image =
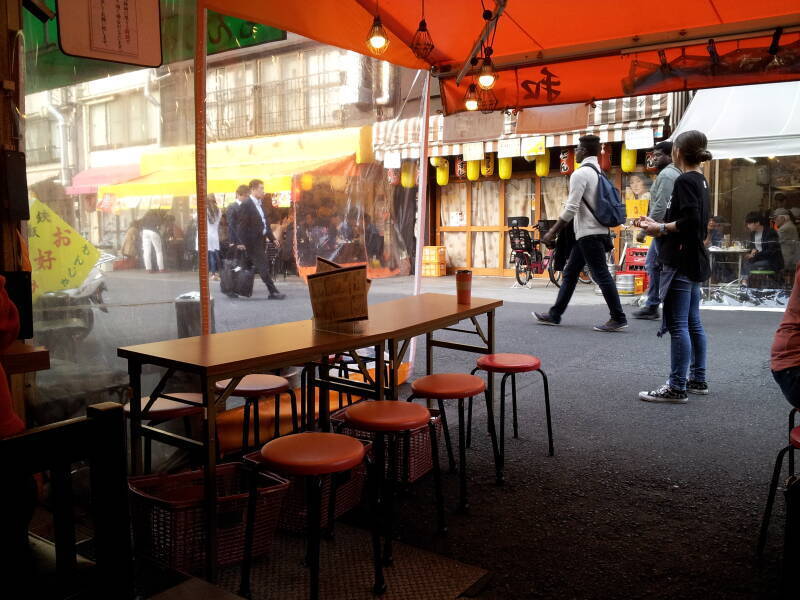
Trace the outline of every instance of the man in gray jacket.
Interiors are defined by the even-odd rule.
[[[601,172],[597,158],[600,152],[600,138],[594,134],[580,137],[575,159],[582,164],[570,177],[568,197],[557,222],[542,238],[543,243],[549,246],[553,244],[556,234],[571,223],[574,228],[576,241],[571,250],[563,271],[563,276],[556,302],[546,313],[532,313],[540,325],[558,325],[575,289],[580,272],[588,265],[594,279],[600,287],[610,312],[610,318],[606,323],[595,325],[594,330],[604,332],[617,332],[627,327],[627,320],[622,308],[617,289],[606,262],[606,252],[610,250],[611,242],[608,228],[600,223],[595,217],[598,185]]]
[[[663,222],[675,181],[682,173],[672,162],[672,141],[662,141],[655,145],[653,156],[655,165],[659,172],[657,177],[650,190],[651,197],[648,216],[658,222]],[[658,307],[660,303],[659,283],[661,267],[658,261],[660,239],[653,238],[647,254],[645,266],[649,280],[645,307],[633,313],[634,318],[660,320]]]

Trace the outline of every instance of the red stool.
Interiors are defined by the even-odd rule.
[[[505,407],[505,387],[507,378],[511,377],[512,403],[513,437],[518,439],[518,419],[516,386],[515,375],[519,373],[536,371],[542,376],[544,391],[544,396],[548,437],[549,456],[553,456],[554,452],[548,380],[546,375],[542,369],[540,359],[532,355],[504,353],[482,355],[477,361],[477,366],[472,372],[483,370],[489,373],[503,373],[500,388],[501,403],[500,408],[500,452],[504,457]],[[467,446],[470,446],[471,430],[472,403],[470,400],[468,420],[468,437]]]
[[[777,456],[770,485],[767,502],[762,520],[757,548],[757,558],[761,558],[767,538],[769,523],[779,480],[782,469],[784,456],[789,452],[789,476],[794,475],[794,453],[795,449],[800,449],[800,426],[795,426],[795,416],[799,411],[795,407],[790,411],[789,420],[789,444],[780,450]]]
[[[292,419],[293,431],[297,431],[298,426],[296,397],[287,379],[278,376],[265,374],[249,374],[242,378],[231,395],[238,396],[245,399],[242,436],[242,452],[248,448],[249,434],[250,409],[252,406],[253,416],[253,426],[255,445],[260,445],[259,399],[264,396],[274,395],[274,437],[280,437],[280,393],[288,393],[291,399]],[[232,379],[227,379],[216,382],[215,387],[217,391],[224,391]]]
[[[375,531],[384,530],[385,545],[382,562],[380,537],[373,539],[373,550],[376,567],[376,582],[383,582],[383,576],[379,567],[381,562],[387,566],[392,563],[392,545],[394,484],[397,476],[398,434],[406,434],[427,424],[429,428],[433,465],[438,525],[440,533],[446,530],[445,524],[438,451],[435,426],[429,410],[420,404],[391,401],[362,401],[348,407],[345,412],[345,422],[356,429],[374,433],[374,463],[370,479],[372,484],[372,512],[376,520]],[[384,459],[385,455],[385,439],[388,435],[389,441],[389,478],[386,478]],[[383,516],[383,527],[381,527],[379,514]],[[381,586],[377,584],[375,593],[379,593]]]
[[[317,432],[304,432],[273,439],[262,448],[261,455],[264,465],[280,473],[305,477],[307,486],[308,525],[309,545],[307,558],[310,571],[310,599],[315,600],[319,597],[319,571],[322,476],[347,471],[363,462],[366,448],[359,440],[342,434]],[[257,496],[256,469],[252,469],[245,536],[245,556],[242,568],[239,595],[250,598],[250,576],[252,552],[252,543]],[[379,532],[373,531],[373,540]],[[380,568],[376,564],[376,574]]]
[[[201,414],[203,401],[201,393],[173,393],[163,395],[153,399],[147,396],[141,398],[141,419],[149,421],[148,426],[153,427],[174,419],[183,418],[185,433],[187,437],[191,437],[192,433],[190,417]],[[152,441],[145,429],[144,462],[146,472],[151,472],[152,448]],[[126,403],[123,408],[126,417],[130,417],[130,404]]]
[[[458,400],[459,422],[459,447],[460,501],[459,509],[463,511],[468,508],[466,477],[466,434],[464,408],[464,400],[480,394],[485,395],[489,430],[491,437],[495,462],[496,479],[498,484],[503,482],[502,459],[498,447],[491,400],[486,392],[486,386],[481,378],[470,374],[450,373],[429,375],[416,380],[411,384],[412,393],[408,400],[409,402],[416,398],[437,399],[442,421],[451,472],[456,469],[444,405],[444,400]]]

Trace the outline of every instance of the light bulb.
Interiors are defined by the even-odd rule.
[[[373,54],[379,55],[385,52],[388,47],[389,43],[388,35],[382,25],[380,18],[381,17],[375,16],[373,22],[366,39],[366,45]]]
[[[485,58],[477,80],[480,87],[487,90],[492,88],[494,85],[498,76],[493,67],[491,59]]]
[[[464,97],[465,103],[465,108],[469,111],[474,111],[478,109],[479,105],[477,90],[477,86],[472,82],[468,87],[466,93]]]
[[[380,35],[370,37],[370,44],[373,48],[378,49],[382,48],[387,44],[387,40],[384,36]]]
[[[465,101],[465,105],[466,109],[470,111],[474,111],[478,109],[478,103],[477,99],[469,99]]]

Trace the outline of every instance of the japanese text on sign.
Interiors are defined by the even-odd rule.
[[[138,56],[137,17],[136,0],[91,0],[90,23],[90,46],[92,50],[101,51],[130,56]]]

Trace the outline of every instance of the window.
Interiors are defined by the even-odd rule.
[[[26,157],[28,164],[40,164],[58,161],[60,154],[60,141],[57,121],[45,118],[35,118],[26,121],[25,136]]]
[[[150,102],[140,93],[133,93],[116,97],[107,102],[96,104],[90,106],[90,126],[91,146],[92,150],[113,149],[123,147],[150,144],[156,142],[159,123],[159,115],[158,108]]]
[[[255,120],[255,100],[253,90],[253,74],[246,63],[218,67],[209,73],[207,84],[207,132],[210,140],[221,139],[232,139],[251,136],[256,133]]]

